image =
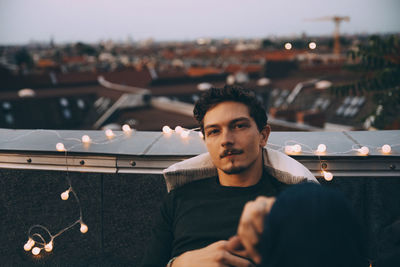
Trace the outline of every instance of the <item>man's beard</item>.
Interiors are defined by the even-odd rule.
[[[248,168],[241,166],[237,167],[233,167],[225,170],[226,169],[221,169],[224,173],[230,175],[235,174],[239,174],[246,170]]]

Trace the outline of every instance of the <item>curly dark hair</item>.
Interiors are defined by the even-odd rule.
[[[268,120],[266,112],[262,104],[256,97],[254,92],[240,87],[230,86],[226,85],[222,88],[211,88],[202,94],[199,99],[196,103],[193,111],[194,117],[198,122],[200,126],[202,133],[204,133],[204,124],[203,119],[208,110],[220,103],[228,101],[232,101],[242,103],[248,107],[250,115],[255,121],[260,132],[267,124],[267,120]]]

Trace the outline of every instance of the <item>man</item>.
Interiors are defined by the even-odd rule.
[[[160,214],[156,222],[143,266],[251,266],[254,262],[259,263],[260,259],[255,248],[263,226],[253,225],[249,218],[242,218],[239,230],[238,225],[241,213],[246,203],[255,199],[259,196],[265,196],[247,204],[247,208],[255,211],[249,213],[257,216],[267,214],[273,202],[273,198],[288,185],[308,180],[316,181],[312,174],[299,163],[279,152],[265,149],[270,131],[265,110],[253,93],[247,90],[227,86],[221,89],[212,88],[203,94],[194,109],[194,115],[200,125],[208,153],[196,157],[171,166],[164,173],[169,193],[162,204]],[[253,233],[253,238],[241,238],[239,233]],[[247,228],[246,232],[240,229]]]

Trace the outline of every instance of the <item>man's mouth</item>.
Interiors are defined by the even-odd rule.
[[[220,158],[223,158],[229,156],[241,154],[243,153],[243,150],[235,149],[226,149],[228,150],[224,150],[222,154],[221,153]]]

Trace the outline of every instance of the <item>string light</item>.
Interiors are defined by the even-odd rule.
[[[80,231],[84,234],[88,231],[88,226],[82,222],[81,221]]]
[[[64,200],[68,200],[69,196],[70,189],[69,189],[65,191],[61,194],[61,199]]]
[[[32,250],[32,254],[36,256],[37,255],[41,252],[41,248],[37,247],[34,247]]]
[[[188,138],[188,137],[190,133],[190,131],[187,131],[183,130],[180,134],[181,137],[184,138]]]
[[[319,144],[316,152],[319,153],[325,153],[327,148],[325,144]]]
[[[163,126],[162,130],[164,134],[169,134],[173,131],[172,130],[169,126],[165,125],[167,126]]]
[[[176,126],[175,128],[175,132],[179,134],[181,134],[183,130],[184,129],[180,126]]]
[[[24,245],[24,250],[27,251],[29,251],[31,249],[31,245],[30,247],[27,243]]]
[[[87,135],[83,135],[81,139],[83,143],[86,143],[87,144],[91,142],[91,138]]]
[[[106,137],[110,139],[114,137],[115,136],[114,132],[110,129],[108,129],[105,131],[105,135],[108,136]]]
[[[293,154],[294,153],[294,149],[293,146],[289,145],[288,145],[286,146],[285,147],[285,153],[288,154]]]
[[[61,152],[64,151],[65,151],[65,147],[63,143],[57,143],[56,146],[56,150]]]
[[[46,252],[51,252],[53,249],[53,241],[50,241],[50,242],[46,244],[44,248]]]
[[[68,170],[67,153],[65,153],[65,158],[67,170],[67,174],[66,178],[70,186],[67,190],[60,194],[62,200],[69,200],[69,193],[72,192],[75,199],[78,204],[80,212],[80,217],[77,221],[65,228],[59,231],[59,232],[53,236],[47,228],[41,225],[34,225],[29,229],[28,240],[26,244],[24,244],[24,250],[27,251],[32,250],[32,254],[36,256],[40,254],[43,249],[47,252],[52,252],[54,244],[53,243],[53,239],[70,229],[78,223],[81,223],[80,231],[85,234],[88,230],[88,226],[82,222],[82,210],[79,199],[75,192],[73,190],[68,174]],[[40,228],[48,233],[50,237],[50,241],[47,243],[41,234],[37,233],[31,234],[33,228]],[[60,143],[56,143],[56,147],[58,151],[66,151],[64,144]],[[90,137],[85,135],[80,139],[75,139],[81,141],[84,143],[91,142]],[[38,243],[38,245],[32,249],[35,244],[35,241],[30,236],[35,236],[41,239],[43,243]],[[106,135],[110,136],[114,136],[114,133],[110,130],[111,131],[106,131]],[[57,133],[56,133],[60,139],[62,137]],[[67,140],[76,140],[71,138],[70,138]]]
[[[292,49],[292,44],[288,42],[287,44],[286,42],[284,46],[286,50],[288,50]]]
[[[369,154],[369,148],[365,146],[363,146],[359,149],[356,150],[362,155],[365,156]]]
[[[299,153],[303,150],[302,149],[301,145],[297,144],[293,146],[293,149],[295,153]]]
[[[131,128],[128,124],[124,124],[122,127],[122,129],[124,132],[125,133],[129,133],[133,130]]]
[[[35,241],[32,239],[30,237],[24,246],[24,250],[26,251],[30,251],[35,244]]]
[[[285,153],[288,154],[294,154],[299,153],[303,150],[302,149],[301,145],[297,144],[293,145],[286,145],[285,148]]]
[[[322,171],[324,178],[326,181],[331,181],[333,178],[333,174],[331,172],[323,171]]]
[[[390,154],[391,150],[391,146],[387,144],[386,144],[381,147],[383,148],[381,148],[383,153],[386,154]]]

